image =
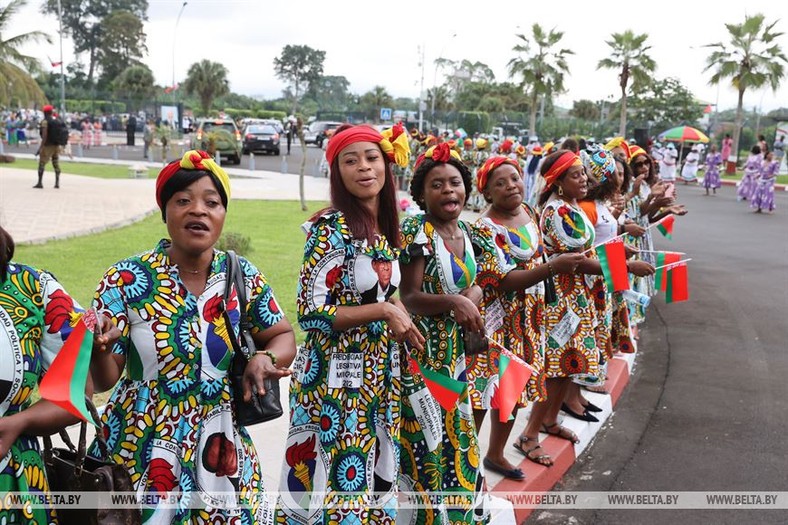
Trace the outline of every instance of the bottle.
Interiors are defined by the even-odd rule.
[[[635,304],[637,304],[645,308],[650,304],[650,296],[629,289],[621,292],[624,299]]]

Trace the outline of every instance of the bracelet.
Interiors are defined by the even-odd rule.
[[[548,260],[547,265],[549,272],[549,277],[553,277],[555,274],[552,266],[550,260],[549,262]]]
[[[276,366],[277,360],[277,358],[275,354],[269,350],[259,350],[255,353],[265,355],[269,357],[273,365]]]

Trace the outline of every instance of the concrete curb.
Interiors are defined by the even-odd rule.
[[[525,500],[516,501],[516,493],[547,493],[557,484],[574,464],[576,460],[592,442],[603,425],[612,414],[614,407],[628,383],[636,354],[621,354],[613,358],[608,366],[608,376],[605,386],[610,394],[601,394],[590,392],[584,392],[584,396],[604,410],[596,415],[601,420],[595,424],[567,417],[560,423],[576,432],[581,442],[573,446],[569,441],[550,435],[540,434],[540,442],[545,452],[551,456],[554,462],[553,466],[545,467],[537,464],[520,455],[520,463],[516,465],[527,475],[525,481],[518,481],[497,477],[500,481],[490,486],[491,496],[496,497],[496,493],[504,493],[513,506],[514,523],[522,524],[538,507],[525,504]],[[504,516],[509,513],[503,513],[501,522],[493,518],[493,523],[510,523]],[[512,437],[518,435],[512,431]]]

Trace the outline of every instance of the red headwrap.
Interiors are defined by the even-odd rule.
[[[42,107],[42,111],[45,113],[49,112],[53,112],[54,108],[52,105],[47,104]]]
[[[505,139],[501,144],[499,148],[501,152],[506,153],[510,153],[513,145],[513,141],[509,139]]]
[[[579,156],[573,152],[567,150],[562,153],[543,176],[546,183],[543,192],[551,191],[552,187],[556,180],[568,170],[571,166],[582,166],[582,162]]]
[[[331,166],[343,148],[358,142],[371,142],[379,145],[388,158],[390,162],[394,162],[401,166],[407,165],[410,152],[409,144],[402,124],[398,123],[381,133],[369,126],[363,125],[349,127],[333,135],[329,141],[326,151],[326,158]]]
[[[164,204],[161,200],[161,193],[168,180],[180,170],[182,169],[206,171],[213,174],[219,182],[228,202],[230,198],[230,186],[229,177],[225,171],[219,166],[215,162],[207,152],[199,150],[191,150],[186,152],[182,158],[171,162],[161,170],[156,180],[155,192],[158,206],[162,209]]]
[[[504,164],[509,164],[515,167],[518,173],[522,176],[522,171],[519,165],[519,163],[514,160],[504,156],[494,156],[488,158],[482,166],[477,171],[477,187],[479,192],[483,192],[488,180],[490,174],[499,167]]]

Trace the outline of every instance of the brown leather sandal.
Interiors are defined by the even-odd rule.
[[[550,435],[554,435],[560,438],[568,440],[576,444],[580,442],[579,437],[570,429],[566,427],[559,425],[557,421],[552,424],[548,425],[544,423],[542,425],[542,431]],[[549,429],[554,429],[557,428],[557,430],[552,431]]]
[[[551,467],[553,463],[551,456],[547,454],[543,454],[534,456],[530,454],[536,450],[542,448],[537,438],[533,438],[523,435],[521,435],[513,445],[518,451],[522,453],[525,457],[533,462],[546,467]],[[525,445],[530,441],[536,442],[535,446],[529,448],[525,448]]]

